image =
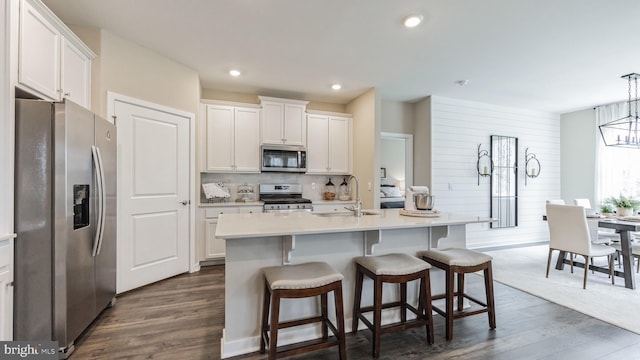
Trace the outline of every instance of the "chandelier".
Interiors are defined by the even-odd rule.
[[[611,146],[631,148],[640,148],[640,134],[638,110],[638,80],[640,74],[632,73],[620,77],[628,80],[628,114],[624,117],[599,126],[600,131],[604,142],[606,146]],[[632,99],[632,79],[635,84],[635,99]],[[635,105],[635,115],[632,115],[632,101]]]

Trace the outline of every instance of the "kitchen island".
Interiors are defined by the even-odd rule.
[[[260,319],[264,282],[261,271],[263,267],[324,260],[345,276],[343,282],[345,325],[348,333],[351,327],[355,270],[352,259],[357,256],[398,252],[415,255],[417,251],[440,247],[466,247],[466,225],[491,222],[490,218],[440,212],[437,217],[412,217],[399,215],[399,209],[370,210],[373,214],[356,217],[347,213],[334,213],[316,214],[309,212],[243,214],[225,214],[220,216],[215,235],[226,240],[225,281],[225,327],[221,341],[221,356],[224,358],[257,351],[260,343]],[[283,300],[280,319],[290,319],[308,316],[316,311],[318,301],[314,299]],[[320,337],[319,326],[310,326],[286,329],[279,332],[279,345]],[[442,292],[444,280],[440,271],[432,270],[432,293]],[[363,303],[372,301],[372,282],[364,283],[363,294]],[[396,311],[383,312],[383,323],[393,321],[398,315]],[[385,291],[385,302],[393,299],[398,291]],[[417,285],[409,288],[408,299],[415,299]],[[332,301],[328,313],[333,314]]]

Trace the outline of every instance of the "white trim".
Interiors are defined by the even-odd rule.
[[[107,116],[111,121],[115,113],[115,102],[117,101],[151,109],[158,110],[184,117],[189,119],[190,136],[189,165],[189,199],[190,203],[189,208],[189,272],[195,272],[199,271],[200,267],[197,261],[195,238],[196,206],[197,200],[195,196],[196,169],[195,154],[195,135],[196,131],[195,114],[185,111],[173,108],[109,91],[107,93]]]
[[[258,96],[261,102],[267,101],[271,102],[286,103],[293,104],[306,105],[310,102],[309,101],[297,100],[281,98],[270,97],[262,96]]]
[[[413,158],[414,157],[413,150],[413,134],[398,133],[384,132],[380,132],[380,138],[381,140],[385,138],[390,139],[403,139],[405,144],[405,188],[414,185],[413,182],[414,179],[413,174],[414,163]]]
[[[217,100],[209,99],[201,99],[200,103],[206,105],[217,105],[232,106],[236,107],[255,108],[260,109],[263,107],[259,104],[251,103],[236,102],[232,101]]]
[[[353,118],[352,114],[336,112],[309,109],[305,111],[307,114],[316,115],[320,115],[333,116],[342,117]]]
[[[13,232],[14,182],[13,176],[14,172],[14,96],[13,83],[10,70],[13,57],[5,55],[0,62],[0,158],[0,190],[0,224],[0,234]],[[10,50],[12,46],[12,23],[11,19],[12,6],[16,4],[11,1],[6,1],[1,5],[0,12],[0,18],[2,18],[2,27],[0,30],[0,46],[5,54],[13,54]]]

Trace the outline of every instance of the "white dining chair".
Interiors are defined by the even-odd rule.
[[[590,199],[574,199],[573,203],[577,206],[581,206],[585,208],[586,209],[591,209]]]
[[[586,289],[586,285],[588,270],[588,266],[591,258],[596,257],[607,256],[608,260],[612,284],[615,284],[613,262],[613,256],[615,249],[610,246],[592,243],[584,207],[579,206],[547,204],[546,208],[547,222],[550,234],[549,250],[546,273],[546,277],[548,278],[552,254],[554,250],[564,251],[585,257],[584,268],[583,288]],[[573,259],[570,257],[571,266],[573,266]]]
[[[615,241],[620,241],[620,235],[612,229],[607,229],[599,228],[596,223],[590,223],[589,224],[592,229],[592,242],[599,244],[605,244],[609,245]],[[574,199],[573,204],[577,206],[581,206],[587,209],[592,209],[589,199]],[[594,237],[594,231],[598,235]]]
[[[631,242],[631,247],[632,255],[635,259],[637,261],[637,265],[636,272],[640,274],[640,244],[635,241]],[[621,244],[618,242],[610,244],[614,249],[615,247],[618,257],[618,261],[620,267],[621,264]]]

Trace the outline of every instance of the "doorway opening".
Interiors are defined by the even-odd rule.
[[[381,167],[380,192],[380,201],[381,207],[404,207],[404,192],[406,188],[413,185],[413,134],[382,132],[381,137],[380,165]]]

